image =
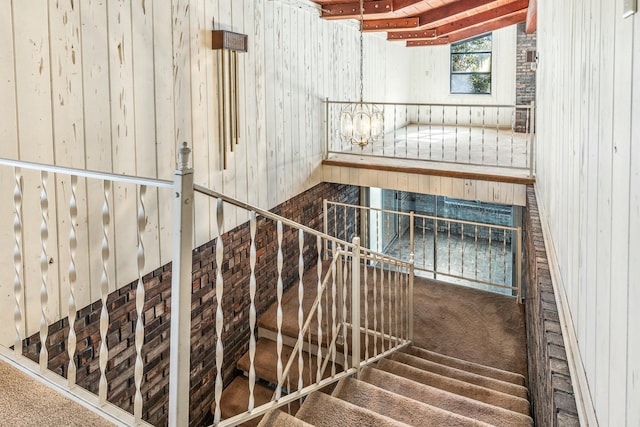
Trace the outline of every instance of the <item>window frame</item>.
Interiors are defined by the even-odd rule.
[[[492,31],[481,35],[457,42],[450,44],[450,95],[491,95],[493,88],[493,36]],[[489,72],[454,72],[453,58],[457,55],[486,55],[489,55]],[[489,83],[488,92],[480,92],[458,91],[453,91],[453,77],[459,75],[478,75],[489,76]],[[454,47],[479,39],[488,37],[491,44],[491,50],[473,51],[467,51],[455,52],[453,51]]]

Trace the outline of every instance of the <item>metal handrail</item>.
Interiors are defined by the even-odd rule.
[[[426,106],[449,107],[469,107],[492,108],[506,108],[529,109],[533,108],[532,105],[520,104],[463,104],[441,103],[430,103],[388,102],[364,101],[362,102],[366,104],[385,105],[419,106]],[[330,104],[335,104],[346,105],[354,103],[354,101],[342,101],[328,100],[325,101]]]
[[[11,166],[11,167],[56,173],[72,175],[79,177],[140,185],[144,185],[152,187],[165,188],[173,188],[174,181],[145,177],[140,177],[127,175],[96,171],[53,165],[2,158],[0,158],[0,165]]]

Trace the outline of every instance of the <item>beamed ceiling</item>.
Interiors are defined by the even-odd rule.
[[[386,32],[388,41],[404,42],[408,47],[415,46],[444,45],[476,36],[481,34],[526,21],[528,34],[534,32],[536,24],[536,0],[364,0],[364,22],[362,27],[364,32]],[[322,7],[322,19],[360,19],[360,0],[312,0]]]

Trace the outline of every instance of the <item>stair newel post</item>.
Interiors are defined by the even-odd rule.
[[[356,368],[358,375],[360,371],[360,274],[361,254],[360,237],[354,237],[352,241],[354,246],[353,248],[352,261],[351,311],[352,335],[352,367]]]
[[[188,167],[190,150],[185,142],[179,153],[178,167],[174,174],[173,241],[170,343],[169,409],[168,418],[168,426],[182,426],[189,425],[190,348],[191,310],[192,247],[193,235],[193,170]]]
[[[413,250],[410,255],[409,287],[407,296],[408,308],[407,316],[408,318],[408,335],[407,337],[409,341],[413,342],[414,324],[414,290],[413,292],[414,285],[415,263],[414,255]]]

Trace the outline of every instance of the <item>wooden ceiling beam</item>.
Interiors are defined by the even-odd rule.
[[[353,2],[322,5],[322,18],[329,19],[347,19],[354,18],[359,19],[360,15],[360,1]],[[364,12],[365,15],[371,15],[388,13],[393,12],[393,0],[365,0],[363,4]]]
[[[517,12],[486,23],[444,36],[443,38],[448,38],[448,43],[452,43],[474,37],[482,34],[526,21],[527,11],[526,9]],[[434,44],[432,40],[440,40],[438,39],[432,39],[430,40],[411,40],[406,42],[407,47],[429,46]],[[443,45],[447,43],[439,43]]]
[[[537,0],[530,0],[528,10],[526,21],[526,25],[525,30],[527,34],[535,33],[537,25]]]
[[[417,15],[420,20],[420,27],[425,27],[436,23],[442,20],[462,13],[469,12],[476,8],[495,2],[497,0],[460,0],[455,2],[446,4],[446,5],[438,7]]]
[[[402,18],[392,19],[372,20],[368,20],[364,21],[362,26],[363,32],[389,31],[397,29],[417,28],[419,24],[419,20],[416,16],[416,18]]]
[[[461,18],[455,21],[428,30],[406,31],[390,32],[387,36],[388,40],[426,39],[435,38],[486,22],[500,18],[522,10],[527,8],[529,0],[517,0],[507,4],[488,11]]]

